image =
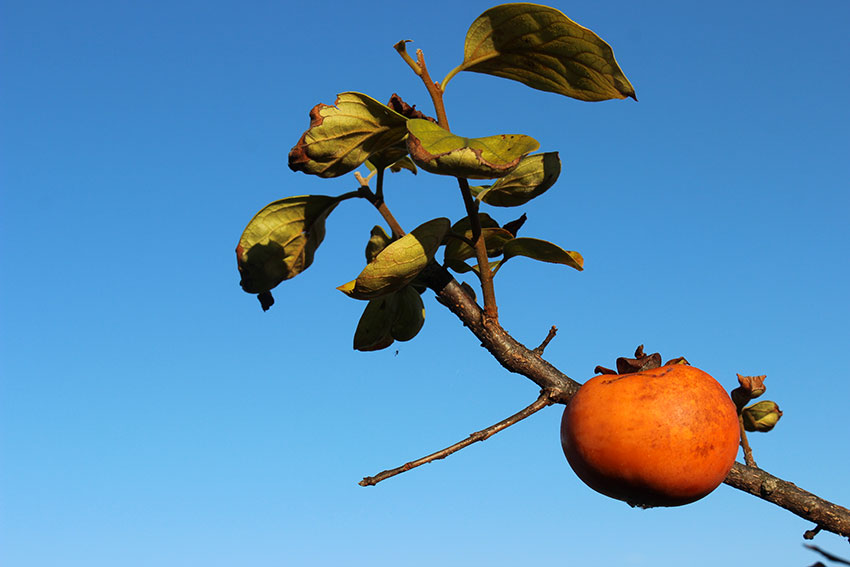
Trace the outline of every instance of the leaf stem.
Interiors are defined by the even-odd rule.
[[[405,235],[405,232],[395,218],[387,206],[383,198],[383,171],[378,169],[377,182],[377,194],[372,192],[365,179],[355,171],[355,176],[361,184],[356,192],[356,196],[365,199],[375,207],[389,226],[392,232],[394,237],[399,238]],[[345,193],[346,198],[349,198],[350,193]]]
[[[484,318],[498,322],[498,313],[493,282],[493,274],[490,268],[489,260],[478,214],[478,202],[473,199],[467,178],[457,178],[460,188],[472,231],[472,239],[479,268],[479,272],[484,302]]]
[[[399,467],[383,471],[372,477],[366,477],[359,482],[359,486],[373,486],[382,481],[417,467],[446,457],[476,442],[483,441],[502,430],[530,416],[544,408],[554,403],[547,391],[543,391],[537,400],[519,412],[494,425],[471,434],[465,439],[446,448],[419,459],[407,463]]]
[[[464,69],[464,64],[461,64],[450,71],[444,78],[440,84],[441,88],[444,92],[449,81],[458,73]]]
[[[384,202],[383,192],[384,170],[383,168],[376,168],[377,175],[376,180],[376,189],[375,191],[376,199],[381,202]]]

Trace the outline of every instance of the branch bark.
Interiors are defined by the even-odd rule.
[[[485,318],[482,310],[445,268],[432,263],[422,274],[425,282],[436,294],[439,301],[451,310],[506,370],[523,375],[549,393],[552,401],[565,404],[577,392],[581,385],[543,359],[541,355],[528,348],[515,339],[496,322]],[[758,468],[736,463],[724,482],[730,486],[761,498],[816,524],[822,529],[850,538],[850,510],[821,498]]]

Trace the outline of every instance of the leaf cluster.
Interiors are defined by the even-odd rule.
[[[440,119],[430,118],[393,94],[387,105],[361,92],[342,92],[332,105],[318,104],[309,112],[310,124],[288,154],[290,169],[324,178],[333,178],[354,172],[358,189],[339,196],[311,195],[288,197],[267,205],[250,220],[237,245],[237,259],[243,290],[258,295],[265,310],[272,304],[271,289],[308,268],[324,237],[326,219],[341,201],[363,197],[373,203],[392,229],[392,235],[379,226],[373,227],[366,249],[367,264],[356,278],[337,288],[353,299],[368,301],[355,332],[354,347],[359,350],[376,350],[415,337],[424,323],[421,274],[443,247],[442,264],[459,274],[473,272],[480,280],[486,298],[492,300],[492,279],[508,260],[520,256],[583,270],[583,256],[546,241],[517,234],[526,217],[501,225],[488,214],[478,212],[479,206],[522,207],[554,186],[562,170],[558,152],[535,153],[541,144],[525,134],[502,134],[473,138],[449,131],[441,96],[450,79],[463,70],[517,80],[531,87],[586,101],[634,97],[634,90],[616,63],[610,45],[554,8],[530,4],[501,4],[482,13],[468,29],[462,62],[440,83],[431,83],[421,50],[416,61],[406,53],[404,41],[394,47],[417,74],[422,77]],[[458,179],[468,215],[452,223],[447,217],[428,220],[406,234],[395,221],[385,201],[384,171],[420,171]],[[488,184],[470,187],[467,180],[490,180]],[[356,170],[367,167],[366,177]]]

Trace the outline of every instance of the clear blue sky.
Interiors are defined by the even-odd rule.
[[[729,565],[749,562],[807,566],[817,559],[800,545],[807,522],[726,486],[691,507],[641,511],[598,495],[580,483],[566,464],[557,439],[561,408],[551,408],[485,442],[367,490],[356,485],[361,478],[441,448],[522,408],[538,394],[532,382],[502,370],[454,318],[426,293],[427,323],[417,340],[377,353],[354,353],[350,342],[362,305],[333,289],[358,274],[369,229],[381,219],[363,202],[347,202],[335,211],[313,268],[276,289],[277,304],[267,314],[239,286],[233,249],[246,222],[264,204],[287,195],[336,194],[355,188],[354,179],[321,180],[288,171],[285,155],[307,126],[309,108],[352,89],[385,101],[393,92],[429,111],[424,90],[390,46],[400,39],[414,39],[438,79],[460,62],[465,29],[491,2],[435,0],[424,7],[398,2],[165,2],[0,0],[0,564],[10,567],[368,565]],[[641,100],[582,103],[492,77],[465,73],[454,78],[445,99],[453,129],[468,136],[525,132],[562,156],[561,182],[526,207],[526,235],[549,239],[585,255],[585,272],[519,259],[506,266],[496,281],[503,323],[517,338],[535,346],[553,323],[561,329],[546,357],[578,381],[641,344],[668,357],[683,355],[731,389],[736,373],[768,375],[768,394],[786,413],[775,432],[753,438],[757,460],[764,468],[834,501],[850,505],[846,360],[850,338],[850,219],[849,4],[843,0],[802,2],[722,2],[558,2],[553,5],[608,40]],[[436,216],[460,217],[461,205],[451,180],[404,173],[389,178],[388,202],[407,229]],[[825,533],[817,542],[847,556],[847,544]],[[493,209],[496,219],[508,221],[520,211]]]

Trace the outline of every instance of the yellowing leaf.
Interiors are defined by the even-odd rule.
[[[311,125],[289,153],[289,167],[293,170],[328,178],[342,175],[353,170],[365,162],[373,153],[382,168],[404,156],[405,148],[390,149],[402,142],[407,134],[405,117],[367,95],[354,92],[346,92],[338,95],[334,106],[319,104],[310,111]]]
[[[507,207],[522,205],[545,192],[557,181],[561,170],[561,164],[557,152],[530,155],[523,158],[515,169],[507,175],[499,179],[492,185],[488,187],[476,187],[470,188],[479,200],[492,206]]]
[[[539,148],[539,143],[531,137],[523,135],[499,135],[480,138],[465,138],[454,134],[429,121],[421,119],[412,119],[407,122],[408,138],[407,143],[410,156],[417,165],[431,173],[476,179],[498,178],[506,175],[517,166],[523,156]]]
[[[503,247],[504,257],[502,264],[512,257],[519,256],[525,256],[540,261],[561,264],[574,268],[580,271],[583,270],[583,257],[577,252],[565,250],[550,242],[533,238],[519,237],[505,243]]]
[[[421,225],[403,237],[388,244],[365,268],[355,280],[337,288],[355,299],[373,299],[396,291],[411,283],[432,259],[450,226],[450,220],[443,218],[437,218]]]
[[[465,70],[512,79],[539,90],[553,92],[584,101],[597,101],[630,97],[635,98],[635,91],[615,60],[612,48],[592,31],[572,21],[560,11],[550,7],[527,3],[512,3],[494,7],[486,11],[471,24],[466,37],[463,63],[443,80],[444,85],[457,71]]]
[[[296,276],[311,265],[315,252],[325,236],[325,220],[340,201],[335,197],[316,195],[305,195],[286,198],[269,204],[256,214],[244,230],[236,250],[239,271],[241,275],[240,285],[246,292],[260,294],[268,292],[282,281]]]

